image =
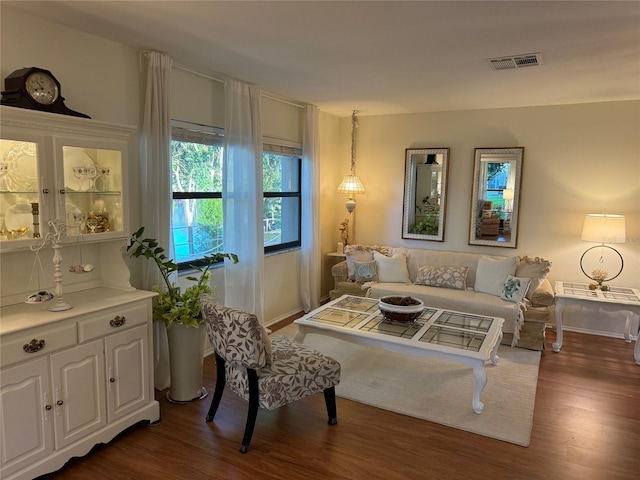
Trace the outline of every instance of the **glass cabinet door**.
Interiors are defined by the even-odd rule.
[[[40,170],[39,159],[41,147],[38,142],[7,139],[0,139],[0,241],[13,241],[39,237],[41,232],[39,221],[41,211],[40,184],[43,174]]]
[[[62,150],[62,166],[64,186],[63,205],[66,219],[68,236],[74,236],[79,234],[88,235],[103,233],[123,231],[122,211],[123,199],[123,162],[121,150],[104,148],[97,148],[63,145]]]

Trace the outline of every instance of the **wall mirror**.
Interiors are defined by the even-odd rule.
[[[425,149],[406,149],[405,164],[405,181],[404,194],[402,238],[435,241],[444,241],[448,164],[449,148],[427,148]]]
[[[501,247],[516,248],[518,223],[519,202],[523,156],[525,151],[522,146],[512,148],[475,148],[475,156],[469,239],[469,244],[474,245],[497,246]]]

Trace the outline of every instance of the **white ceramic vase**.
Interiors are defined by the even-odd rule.
[[[182,324],[175,324],[167,329],[169,352],[170,374],[170,386],[167,398],[174,402],[186,402],[205,397],[207,392],[203,385],[203,361],[206,338],[206,328],[203,323],[198,327],[186,327]]]

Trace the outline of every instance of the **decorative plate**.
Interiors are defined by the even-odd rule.
[[[7,186],[8,190],[13,191],[36,191],[38,184],[38,171],[36,149],[36,144],[28,142],[14,142],[9,150],[3,156],[3,160],[7,165],[7,175],[10,180]]]

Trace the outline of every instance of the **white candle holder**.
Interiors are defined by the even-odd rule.
[[[54,312],[65,311],[74,307],[64,301],[62,284],[63,280],[63,275],[61,266],[63,258],[61,252],[62,246],[60,242],[61,235],[66,232],[66,225],[63,220],[55,219],[48,222],[50,230],[43,239],[42,244],[33,250],[38,251],[42,249],[48,242],[50,242],[54,252],[53,258],[55,290],[54,296],[55,302],[47,309]]]

